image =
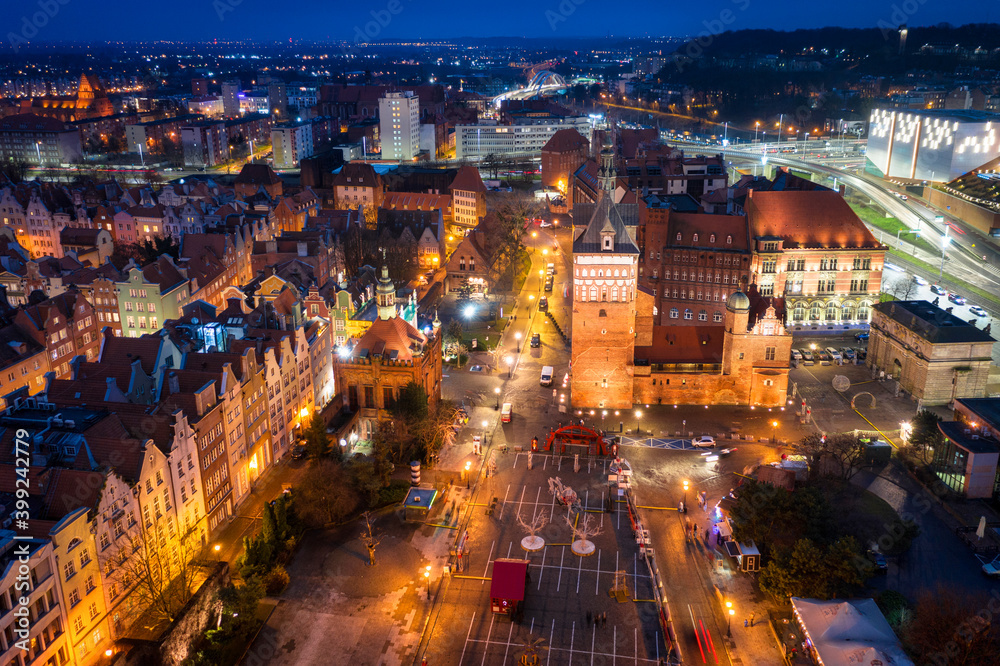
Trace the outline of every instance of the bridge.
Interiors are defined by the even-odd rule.
[[[548,93],[554,93],[567,89],[569,85],[562,76],[549,70],[541,70],[534,74],[526,87],[503,93],[493,98],[493,103],[497,108],[503,100],[519,100],[528,99]]]

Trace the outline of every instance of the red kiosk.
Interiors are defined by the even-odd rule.
[[[520,559],[497,558],[494,562],[490,593],[492,612],[511,615],[523,604],[529,561]]]

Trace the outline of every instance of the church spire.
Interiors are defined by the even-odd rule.
[[[614,162],[614,154],[611,137],[611,130],[610,128],[605,132],[604,141],[601,153],[601,163],[599,173],[599,178],[601,185],[601,189],[610,194],[614,191],[617,174]]]

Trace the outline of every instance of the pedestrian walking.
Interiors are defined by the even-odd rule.
[[[749,619],[750,627],[753,627],[754,625],[755,612],[751,612]]]
[[[694,538],[697,538],[698,528],[697,524],[694,524],[692,530],[692,534]]]
[[[592,612],[588,610],[586,614],[587,627],[588,626],[589,627],[591,623],[592,617]]]
[[[748,628],[749,624],[749,620],[748,618],[744,620],[744,627],[747,628]]]
[[[607,616],[606,612],[602,614],[602,627],[606,627],[607,621]]]

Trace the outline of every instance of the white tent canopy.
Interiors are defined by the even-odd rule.
[[[823,601],[792,597],[792,603],[794,612],[806,636],[815,648],[820,665],[829,666],[867,666],[880,663],[885,666],[914,666],[903,650],[896,636],[873,599]]]

